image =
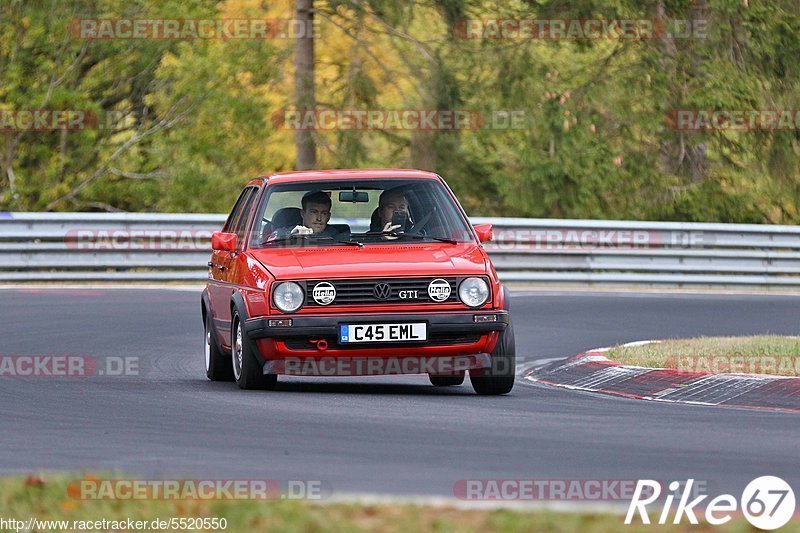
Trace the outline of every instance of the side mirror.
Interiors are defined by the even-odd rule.
[[[479,224],[473,226],[477,234],[480,243],[491,241],[493,238],[493,226],[490,224]]]
[[[237,242],[237,234],[233,233],[224,233],[219,231],[212,234],[212,249],[216,251],[225,251],[232,252],[236,250]]]

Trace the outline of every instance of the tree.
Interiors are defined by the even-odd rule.
[[[316,108],[314,70],[314,32],[306,33],[299,32],[296,39],[295,62],[295,97],[296,105],[299,110],[312,110]],[[296,154],[296,166],[297,170],[312,169],[317,167],[316,147],[312,131],[300,128],[295,132]],[[296,0],[296,19],[301,28],[313,28],[314,14],[313,0]]]

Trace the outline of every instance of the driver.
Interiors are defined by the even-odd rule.
[[[407,197],[402,190],[396,189],[387,189],[380,195],[376,214],[373,218],[373,224],[372,231],[391,232],[398,230],[405,231],[411,223]],[[401,228],[398,224],[392,225],[392,218],[396,212],[405,213],[407,222],[405,228]],[[398,237],[389,235],[383,235],[382,238],[392,240]]]
[[[392,231],[396,229],[400,229],[400,225],[392,226],[391,222],[393,216],[396,211],[405,213],[408,216],[408,201],[404,194],[400,191],[387,190],[382,193],[379,199],[379,211],[381,223],[384,231]]]

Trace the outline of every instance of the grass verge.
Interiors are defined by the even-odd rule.
[[[739,373],[766,374],[785,376],[800,376],[800,337],[793,337],[769,335],[743,337],[707,337],[673,340],[636,346],[616,346],[603,355],[621,364],[658,368],[672,368],[680,370],[722,373],[726,372]]]
[[[226,532],[279,531],[294,532],[337,531],[426,532],[478,532],[493,531],[568,532],[577,531],[595,533],[616,532],[622,529],[629,532],[676,531],[709,532],[742,532],[752,530],[742,518],[736,518],[721,528],[707,525],[654,526],[638,524],[623,526],[623,515],[573,512],[569,513],[546,510],[524,511],[502,509],[484,510],[459,510],[452,506],[429,506],[396,504],[316,503],[292,500],[257,501],[183,500],[139,500],[133,501],[76,499],[69,489],[70,482],[78,478],[61,476],[31,476],[0,479],[0,518],[26,521],[33,517],[39,520],[67,520],[70,525],[65,530],[82,530],[80,521],[113,521],[140,520],[150,523],[155,519],[166,520],[190,517],[225,518],[227,522]],[[785,529],[800,532],[800,525],[789,523]],[[39,531],[60,529],[39,526]],[[178,528],[166,528],[163,532]]]

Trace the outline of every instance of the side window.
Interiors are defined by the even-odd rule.
[[[232,232],[235,226],[241,212],[250,188],[245,188],[242,192],[236,202],[222,230],[224,232],[228,233]]]
[[[238,215],[236,220],[229,231],[237,233],[237,240],[239,248],[243,247],[247,225],[249,221],[249,216],[258,191],[257,187],[248,187],[245,191],[245,195],[242,203],[242,207]]]

